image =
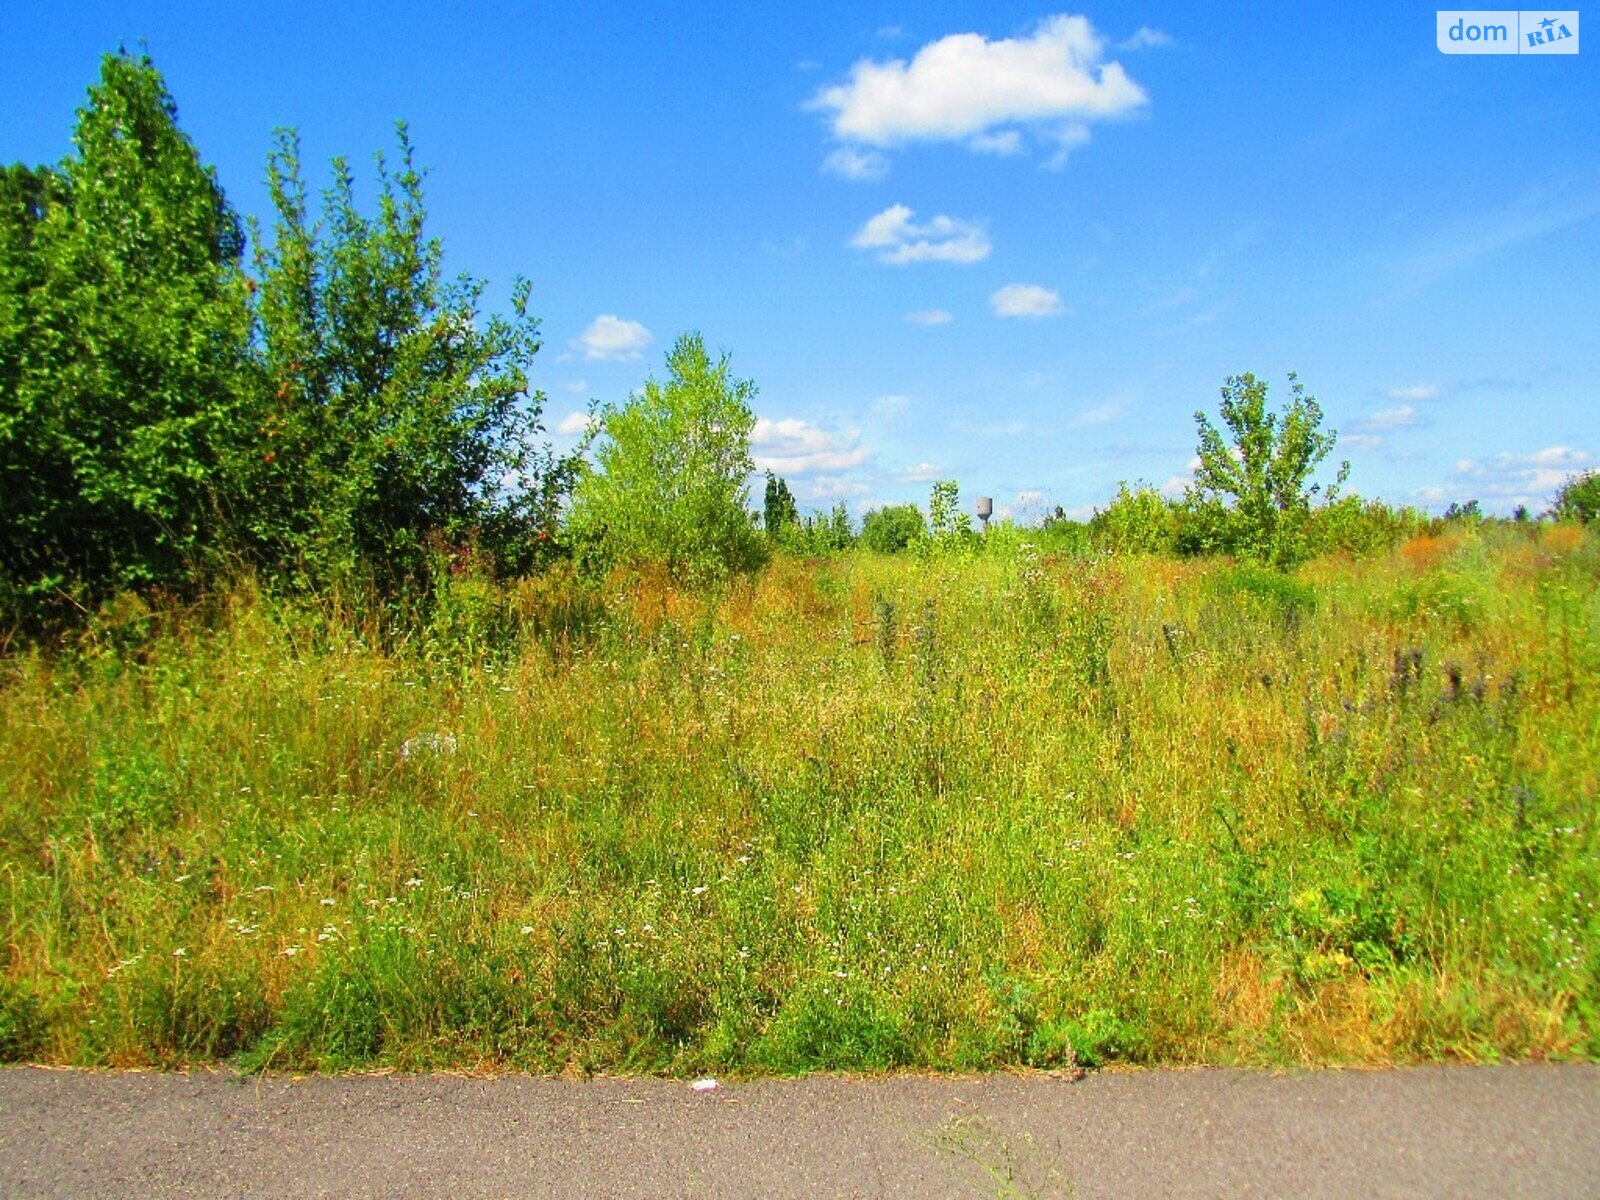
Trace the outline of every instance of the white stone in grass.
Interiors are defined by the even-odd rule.
[[[715,1079],[711,1078],[703,1078],[695,1081],[690,1084],[691,1090],[697,1092],[709,1092],[717,1089],[719,1085]]]

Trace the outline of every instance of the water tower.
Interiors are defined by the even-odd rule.
[[[987,525],[993,513],[993,504],[992,497],[981,496],[976,498],[976,513],[983,525],[984,531],[987,532]]]

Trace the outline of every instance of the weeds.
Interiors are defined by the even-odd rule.
[[[227,1058],[255,1068],[482,1067],[682,1074],[1136,1062],[1351,1062],[1593,1054],[1600,1043],[1600,856],[1594,816],[1600,777],[1600,538],[1501,536],[1489,528],[1371,561],[1318,560],[1291,579],[1210,562],[849,555],[818,564],[780,557],[750,584],[693,594],[662,580],[543,577],[503,590],[464,582],[410,635],[240,593],[186,613],[122,604],[82,647],[0,662],[0,1058],[63,1063],[173,1065]]]

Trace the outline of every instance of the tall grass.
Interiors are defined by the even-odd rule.
[[[1600,737],[1600,539],[1561,527],[1526,535],[1487,530],[1361,562],[1321,559],[1290,579],[1224,563],[1157,559],[1041,560],[1027,548],[955,562],[863,557],[776,561],[757,577],[708,598],[636,578],[595,592],[555,575],[503,591],[465,578],[426,623],[402,638],[240,593],[201,617],[121,613],[68,654],[12,654],[0,690],[0,1057],[62,1063],[171,1065],[224,1058],[263,1068],[436,1067],[690,1073],[1129,1061],[1290,1063],[1593,1055],[1600,1051],[1600,875],[1596,823]]]

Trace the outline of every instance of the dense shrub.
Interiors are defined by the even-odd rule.
[[[1177,547],[1178,515],[1174,506],[1150,486],[1141,486],[1133,491],[1123,482],[1108,508],[1096,512],[1089,522],[1090,540],[1097,549],[1120,554],[1171,554]]]
[[[903,552],[916,542],[927,536],[927,524],[921,511],[915,504],[888,506],[868,511],[863,518],[861,540],[867,548],[879,553],[891,554]]]
[[[1590,525],[1600,518],[1600,471],[1590,471],[1569,477],[1557,492],[1551,513],[1557,520],[1571,520]]]

